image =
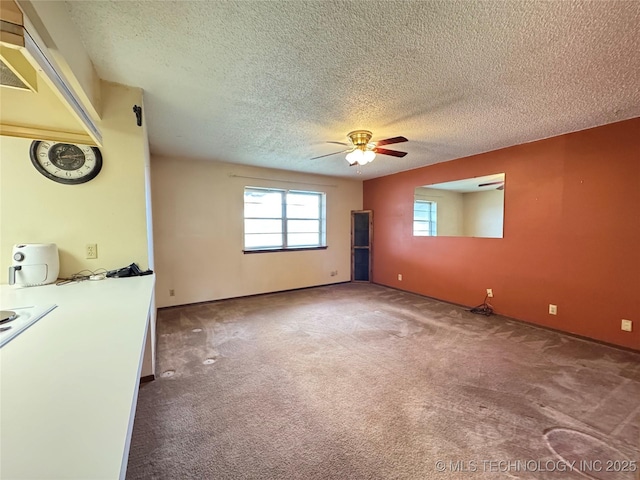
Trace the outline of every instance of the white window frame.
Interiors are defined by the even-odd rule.
[[[244,198],[244,193],[253,191],[256,192],[262,192],[279,193],[281,196],[282,211],[281,216],[268,218],[262,217],[248,217],[243,213],[243,253],[250,253],[284,251],[294,251],[316,249],[326,249],[326,193],[324,192],[257,187],[245,186],[243,196],[243,205],[246,205]],[[247,247],[247,235],[253,234],[247,234],[244,227],[246,220],[279,220],[281,224],[282,246],[274,247],[265,246]],[[318,243],[299,246],[289,246],[287,241],[288,239],[288,221],[293,220],[304,220],[302,221],[314,220],[318,222]],[[318,216],[313,218],[302,218],[289,216],[287,210],[287,194],[306,195],[318,196],[319,202]]]
[[[437,236],[437,202],[433,201],[425,200],[414,200],[413,236]],[[415,204],[430,204],[429,213],[429,220],[417,220],[415,213]],[[428,224],[428,229],[416,229],[416,225],[423,225]]]

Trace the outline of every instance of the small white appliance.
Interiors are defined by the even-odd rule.
[[[12,253],[12,265],[9,269],[9,284],[20,286],[32,286],[43,285],[53,283],[57,280],[59,272],[59,258],[57,244],[20,244],[14,245]]]

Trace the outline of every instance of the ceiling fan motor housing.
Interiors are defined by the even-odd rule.
[[[356,130],[351,132],[347,135],[351,142],[354,146],[363,150],[367,147],[367,145],[372,137],[372,132],[365,130]]]

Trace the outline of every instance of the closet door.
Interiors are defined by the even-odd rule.
[[[372,261],[371,257],[372,241],[372,210],[364,210],[362,211],[352,211],[351,226],[351,280],[355,282],[371,282],[372,270]]]

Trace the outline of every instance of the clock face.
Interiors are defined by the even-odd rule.
[[[97,176],[102,167],[102,157],[98,148],[85,145],[70,144],[47,141],[34,141],[31,146],[31,161],[38,171],[46,177],[59,183],[68,184],[78,184],[87,182]]]

